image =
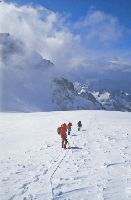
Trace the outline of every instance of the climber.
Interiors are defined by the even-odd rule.
[[[66,130],[67,132],[67,127],[65,123],[61,125],[60,133],[62,140],[62,148],[66,149],[66,146],[68,142],[67,137]]]
[[[72,124],[70,121],[67,125],[68,135],[70,135]]]
[[[79,132],[82,126],[82,124],[80,120],[77,124],[78,126],[78,130]]]

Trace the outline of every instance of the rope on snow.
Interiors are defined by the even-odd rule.
[[[50,178],[50,182],[52,195],[52,200],[56,200],[55,199],[54,197],[55,197],[54,193],[52,180],[54,175],[58,169],[65,158],[67,154],[69,151],[69,150],[70,149],[66,150],[66,152],[63,157],[60,161],[59,163],[53,172]],[[64,118],[61,118],[64,120],[69,122],[70,121]],[[97,116],[92,117],[95,119],[96,117]],[[90,124],[88,128],[92,125],[89,123]],[[92,120],[91,119],[91,121],[92,121]]]
[[[55,197],[54,192],[52,185],[53,185],[52,182],[53,177],[56,172],[65,158],[69,150],[70,149],[66,150],[66,152],[61,160],[53,172],[50,178],[50,182],[52,195],[52,200],[54,200],[54,195]]]
[[[55,197],[54,193],[52,180],[54,175],[58,169],[65,158],[68,152],[69,152],[69,148],[68,148],[65,153],[63,157],[60,161],[59,163],[53,172],[50,178],[50,182],[52,195],[52,200],[56,200],[55,199],[54,197]],[[61,118],[65,121],[70,122],[70,121],[64,118]],[[69,146],[69,141],[68,144]]]

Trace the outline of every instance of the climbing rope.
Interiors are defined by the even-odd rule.
[[[52,181],[55,174],[58,169],[64,160],[67,155],[69,151],[69,148],[68,148],[65,153],[61,160],[60,160],[59,164],[58,164],[50,177],[51,192],[52,194],[52,200],[55,200],[55,196],[54,192],[53,183]],[[93,119],[97,118],[96,117],[96,116],[91,117],[93,118],[91,119],[90,120],[88,128],[89,130],[91,126],[92,129],[92,123],[90,123],[92,120]],[[68,122],[70,121],[64,118],[62,118],[64,121]],[[76,130],[75,133],[77,130],[76,128]]]
[[[55,195],[54,194],[53,186],[51,185],[53,185],[52,182],[53,177],[56,172],[65,158],[67,154],[69,151],[69,149],[67,149],[63,157],[60,161],[59,163],[53,172],[50,178],[50,182],[52,195],[52,200],[54,200]]]
[[[58,164],[50,177],[51,193],[52,193],[52,200],[55,200],[55,196],[53,186],[53,182],[52,181],[55,174],[58,169],[67,155],[69,151],[69,148],[68,148],[65,153],[61,160],[60,160],[59,164]],[[61,119],[65,121],[67,122],[71,122],[70,121],[64,118]],[[68,144],[69,146],[69,141]]]

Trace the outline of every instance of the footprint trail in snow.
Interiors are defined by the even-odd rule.
[[[0,183],[0,194],[1,200],[52,200],[52,194],[50,182],[50,178],[62,159],[62,161],[52,178],[53,196],[55,200],[71,200],[75,199],[82,200],[131,200],[131,117],[131,113],[110,112],[100,111],[72,111],[68,112],[36,113],[29,114],[13,113],[0,113],[0,122],[2,125],[0,128],[0,173],[1,178]],[[73,123],[73,127],[71,135],[69,136],[70,148],[66,150],[61,149],[61,140],[56,131],[58,125],[64,121],[61,119],[67,119]],[[78,133],[76,125],[79,120],[81,120],[83,125],[82,130]],[[66,151],[68,151],[66,155],[63,160]],[[53,125],[49,125],[51,121]]]

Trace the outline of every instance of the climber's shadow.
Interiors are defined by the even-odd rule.
[[[78,136],[76,134],[72,134],[72,136]]]
[[[69,147],[69,149],[79,150],[83,149],[82,148],[75,146],[73,147]]]

